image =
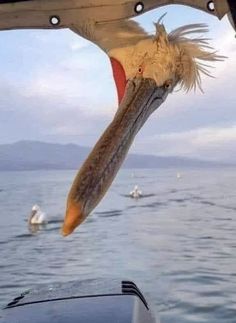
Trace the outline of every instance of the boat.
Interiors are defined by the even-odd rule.
[[[236,29],[236,7],[235,0],[216,0],[212,1],[182,0],[147,0],[143,1],[129,0],[121,0],[117,3],[113,0],[102,0],[98,1],[94,0],[89,1],[85,0],[0,0],[1,9],[0,12],[0,30],[4,30],[24,28],[51,28],[55,29],[62,28],[72,28],[81,20],[85,18],[91,18],[91,23],[93,20],[98,23],[108,22],[128,18],[132,18],[164,5],[169,5],[178,4],[192,7],[203,11],[220,19],[227,15],[234,29]]]
[[[145,298],[135,283],[131,281],[123,281],[111,279],[103,280],[96,279],[92,280],[70,282],[43,286],[39,286],[36,290],[28,291],[13,299],[3,310],[0,315],[0,323],[24,323],[28,322],[41,323],[109,323],[113,322],[128,323],[158,323]]]

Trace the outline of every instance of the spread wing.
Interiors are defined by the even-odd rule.
[[[112,49],[119,47],[119,48],[134,45],[138,42],[149,37],[146,31],[136,22],[131,20],[125,19],[125,20],[103,23],[96,23],[87,21],[83,24],[74,25],[70,29],[76,33],[86,38],[96,44],[107,53]]]

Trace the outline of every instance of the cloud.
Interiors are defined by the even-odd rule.
[[[88,40],[87,40],[81,37],[78,37],[78,35],[76,35],[77,39],[73,40],[70,44],[70,47],[72,51],[81,51],[79,50],[87,48],[92,45],[91,44]]]
[[[16,141],[20,139],[28,139],[43,140],[57,142],[75,142],[84,145],[93,145],[112,118],[112,109],[108,109],[110,113],[96,108],[92,114],[90,107],[91,101],[88,105],[79,95],[75,96],[66,96],[64,89],[60,92],[60,85],[57,84],[57,90],[53,89],[50,90],[50,86],[46,87],[47,84],[42,83],[42,88],[36,86],[35,91],[29,85],[27,88],[21,87],[17,87],[11,83],[0,82],[0,143]],[[60,83],[60,77],[54,81]],[[40,81],[34,84],[40,85]]]
[[[236,144],[236,124],[226,127],[214,127],[198,128],[187,131],[166,133],[144,138],[140,138],[140,143],[136,142],[137,151],[141,151],[141,147],[152,147],[151,149],[152,153],[165,156],[177,156],[192,157],[210,160],[227,160],[236,162],[235,148]],[[141,152],[150,153],[149,148],[146,152],[143,148]]]

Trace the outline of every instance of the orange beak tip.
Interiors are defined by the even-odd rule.
[[[64,232],[62,228],[61,231],[62,232],[60,232],[63,237],[65,237],[69,235],[69,233]]]
[[[65,237],[71,234],[81,223],[85,218],[85,217],[82,211],[81,210],[81,206],[79,205],[74,205],[71,203],[70,202],[70,207],[68,207],[66,213],[63,225],[61,229],[61,233],[63,237]]]
[[[69,235],[73,232],[73,229],[71,229],[67,228],[64,224],[63,227],[61,229],[61,234],[64,238],[65,237]]]

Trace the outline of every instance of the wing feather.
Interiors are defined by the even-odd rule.
[[[84,25],[74,25],[71,29],[76,33],[85,37],[98,45],[102,49],[107,53],[112,49],[125,47],[134,45],[140,41],[149,37],[152,38],[148,34],[136,21],[126,19],[118,21],[105,23],[91,23]]]

